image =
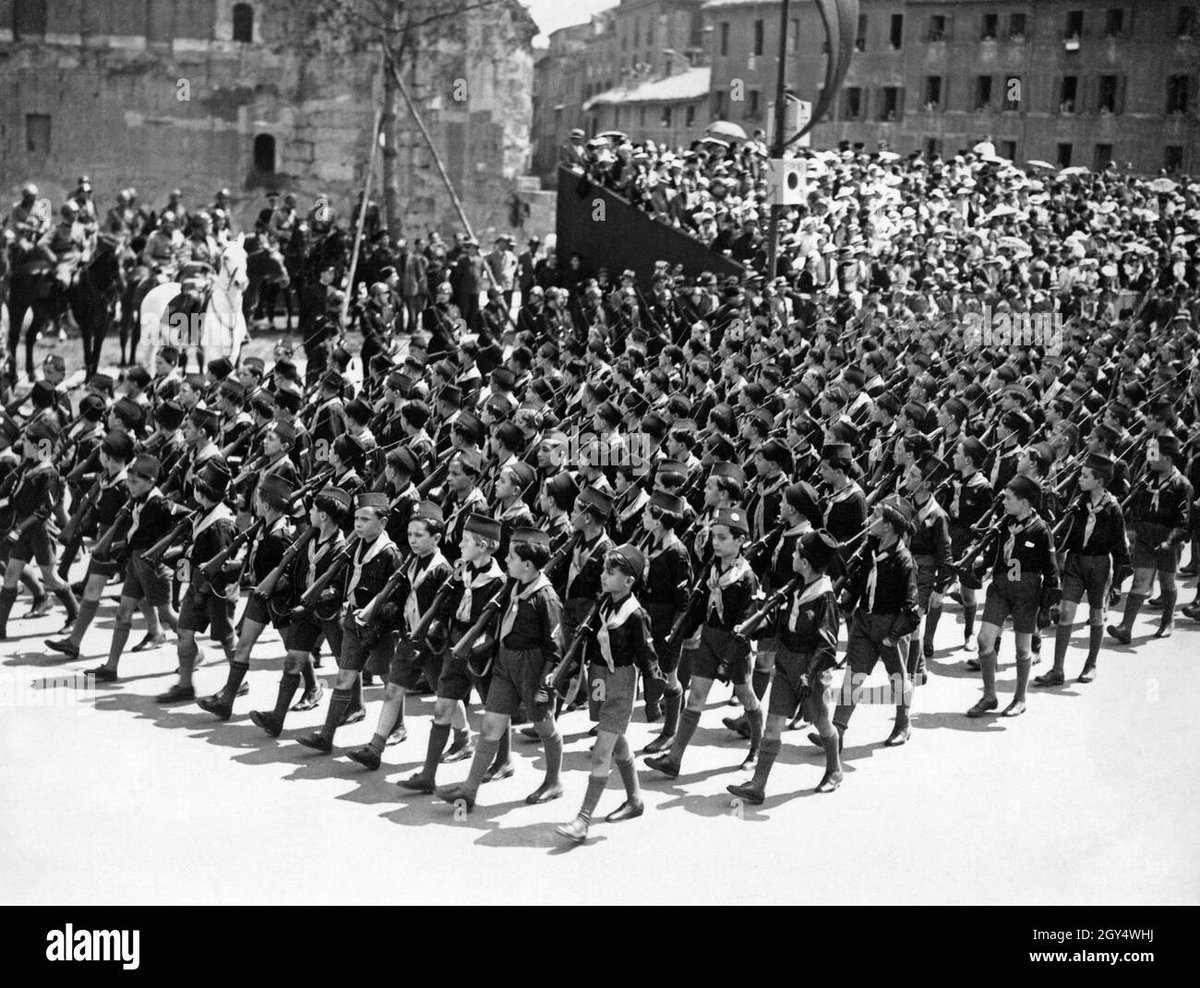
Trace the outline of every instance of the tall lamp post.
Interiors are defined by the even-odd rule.
[[[770,158],[774,160],[782,159],[787,140],[784,132],[786,116],[786,63],[790,0],[781,0],[781,12],[775,104],[774,137],[770,151]],[[781,205],[771,204],[768,225],[768,252],[767,275],[768,281],[773,280],[777,273],[778,231],[779,220],[783,209]]]

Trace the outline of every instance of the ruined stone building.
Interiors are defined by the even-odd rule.
[[[134,186],[146,207],[160,209],[173,186],[182,189],[188,207],[207,205],[221,186],[232,190],[239,227],[251,226],[269,191],[296,192],[305,211],[318,193],[327,193],[341,216],[347,216],[365,177],[375,116],[383,98],[383,66],[377,39],[331,31],[319,15],[325,0],[255,0],[0,0],[0,190],[6,208],[24,181],[32,180],[58,204],[82,174],[90,176],[102,216],[120,188]],[[538,199],[528,178],[534,23],[518,0],[499,0],[446,23],[402,60],[402,72],[478,236],[512,230],[521,213],[514,198]],[[398,102],[394,148],[402,234],[449,233],[461,228],[430,154],[403,102]],[[373,197],[382,203],[381,162],[377,163]]]

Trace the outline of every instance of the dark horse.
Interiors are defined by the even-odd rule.
[[[123,291],[123,274],[117,241],[108,235],[102,234],[97,238],[95,250],[91,259],[81,270],[77,280],[68,293],[68,301],[73,316],[82,333],[84,365],[89,378],[97,372],[104,340],[114,320],[116,303]]]
[[[47,324],[52,321],[59,306],[54,290],[55,263],[38,250],[18,243],[11,245],[9,257],[10,271],[7,304],[9,315],[7,347],[7,368],[12,381],[17,381],[17,349],[26,314],[31,312],[31,322],[26,334],[26,372],[31,381],[34,375],[33,350],[38,335]]]

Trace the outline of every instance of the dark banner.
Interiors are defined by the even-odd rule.
[[[656,221],[621,197],[566,168],[559,168],[558,175],[557,217],[557,255],[564,262],[575,252],[581,256],[584,268],[593,275],[598,267],[608,268],[610,284],[617,284],[622,270],[634,270],[642,290],[648,290],[656,262],[660,260],[681,265],[687,275],[693,277],[703,272],[714,272],[720,277],[744,274],[742,265],[726,257],[714,254],[704,244],[683,232]]]

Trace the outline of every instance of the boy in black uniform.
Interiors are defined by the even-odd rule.
[[[935,486],[947,469],[946,465],[930,452],[909,466],[904,479],[904,489],[916,510],[913,522],[913,532],[909,548],[917,571],[918,609],[926,621],[922,639],[914,633],[908,643],[907,670],[914,689],[924,683],[927,675],[925,661],[933,657],[935,632],[941,612],[943,588],[953,580],[949,517],[934,495]]]
[[[1110,585],[1119,586],[1132,572],[1124,520],[1117,500],[1107,488],[1114,475],[1114,461],[1108,456],[1089,454],[1080,472],[1079,483],[1081,494],[1069,511],[1068,529],[1063,544],[1066,557],[1064,565],[1061,609],[1055,636],[1054,668],[1033,680],[1037,687],[1061,686],[1065,683],[1064,667],[1077,607],[1086,591],[1088,603],[1089,649],[1079,682],[1091,682],[1095,677],[1095,669],[1104,632],[1103,621]]]
[[[719,509],[710,534],[714,558],[705,575],[708,593],[696,599],[682,631],[685,636],[700,628],[699,644],[694,654],[690,688],[686,707],[681,714],[679,728],[668,754],[647,759],[647,765],[673,778],[678,776],[682,757],[694,733],[714,680],[730,682],[744,707],[751,733],[749,754],[743,764],[744,768],[754,768],[762,735],[763,713],[749,684],[750,662],[748,645],[735,637],[734,630],[748,614],[751,602],[758,591],[758,579],[740,553],[749,531],[746,513],[739,507]]]
[[[133,457],[134,442],[126,432],[112,430],[101,443],[100,456],[103,475],[95,480],[96,491],[94,508],[84,509],[76,524],[91,526],[92,522],[96,523],[98,532],[103,534],[116,520],[119,512],[129,496],[127,481],[127,466]],[[46,640],[47,647],[73,658],[78,658],[83,637],[96,615],[102,593],[109,579],[117,573],[117,563],[111,559],[98,560],[93,557],[90,561],[84,580],[84,591],[77,617],[68,638]]]
[[[124,532],[119,534],[125,548],[122,552],[116,542],[108,555],[118,566],[124,558],[123,583],[106,663],[89,671],[98,681],[111,682],[118,678],[118,666],[132,628],[132,615],[137,608],[153,610],[161,622],[174,630],[177,626],[178,616],[171,606],[171,569],[163,562],[152,568],[143,556],[174,523],[176,514],[186,510],[167,500],[156,485],[161,466],[157,458],[143,454],[138,456],[130,466],[127,475],[129,523]],[[166,641],[163,634],[154,635],[152,628],[134,651],[142,651],[162,645]]]
[[[211,628],[210,636],[220,644],[229,662],[233,662],[235,649],[233,621],[238,589],[236,583],[229,587],[224,569],[210,580],[203,575],[202,567],[231,544],[235,536],[234,514],[223,500],[231,478],[228,470],[220,460],[214,458],[205,464],[198,478],[192,482],[193,497],[200,509],[193,521],[190,547],[187,551],[188,589],[183,598],[178,621],[179,682],[155,699],[162,704],[190,701],[195,698],[192,676],[198,652],[195,635]],[[183,549],[168,550],[163,559],[169,564],[183,555]]]
[[[726,787],[731,794],[759,806],[765,799],[765,786],[781,747],[782,727],[804,706],[804,717],[815,725],[826,755],[826,772],[815,790],[822,793],[835,791],[842,781],[839,736],[831,723],[829,702],[833,671],[838,666],[837,649],[841,618],[832,584],[825,572],[838,552],[838,543],[829,532],[818,530],[804,533],[796,542],[790,562],[803,583],[787,599],[776,615],[774,634],[780,643],[776,652],[775,675],[764,733],[752,781]]]
[[[357,495],[354,517],[354,533],[359,539],[347,569],[342,594],[344,600],[342,625],[343,635],[338,655],[338,673],[324,728],[319,731],[298,739],[301,744],[327,754],[331,752],[336,729],[343,723],[363,669],[370,662],[372,671],[382,674],[390,663],[393,651],[393,638],[390,632],[376,638],[357,622],[361,612],[382,589],[400,563],[400,552],[385,530],[389,499],[383,493],[368,492]]]
[[[327,639],[334,654],[341,654],[342,630],[337,617],[325,618],[322,613],[341,600],[338,586],[329,586],[311,608],[291,617],[283,632],[284,643],[287,653],[274,711],[251,711],[250,716],[253,722],[273,737],[278,737],[282,731],[289,706],[303,680],[306,692],[292,710],[311,710],[319,704],[323,690],[313,671],[311,653],[322,634]],[[290,588],[293,605],[321,577],[342,553],[347,543],[341,532],[345,519],[351,512],[352,499],[348,493],[337,488],[325,487],[317,495],[309,512],[309,523],[317,527],[318,533],[296,557],[288,577],[288,587],[276,588],[280,594]]]
[[[1176,465],[1180,450],[1179,439],[1172,432],[1149,437],[1145,445],[1146,477],[1140,494],[1135,497],[1130,517],[1135,536],[1132,550],[1133,584],[1127,596],[1121,626],[1108,626],[1108,634],[1124,645],[1130,643],[1133,625],[1140,607],[1148,595],[1156,572],[1162,589],[1162,616],[1154,637],[1170,637],[1174,628],[1173,620],[1178,591],[1176,578],[1180,549],[1189,537],[1193,489]]]
[[[286,513],[293,494],[293,487],[288,481],[276,475],[267,475],[259,482],[254,499],[255,514],[264,526],[252,543],[245,563],[256,585],[280,564],[286,549],[294,540],[295,536]],[[265,603],[256,595],[251,595],[242,617],[235,654],[231,660],[226,683],[222,690],[211,696],[200,698],[197,702],[200,707],[223,720],[228,720],[232,714],[233,703],[249,670],[252,649],[264,629],[272,620]]]
[[[954,560],[960,559],[968,550],[974,538],[971,530],[988,512],[993,502],[993,490],[982,470],[987,456],[986,449],[978,439],[969,437],[963,439],[955,448],[953,464],[960,477],[953,482],[951,498],[947,508],[951,541],[951,555]],[[978,608],[975,588],[960,585],[964,624],[964,651],[976,652],[975,622]],[[935,623],[935,610],[931,605],[930,621]]]
[[[842,697],[850,702],[837,704],[833,722],[842,745],[862,682],[872,673],[878,661],[882,660],[889,677],[891,691],[897,702],[894,727],[884,745],[903,746],[910,738],[909,706],[911,699],[907,662],[909,636],[919,625],[916,567],[904,540],[911,532],[916,512],[910,503],[896,495],[890,495],[877,506],[869,534],[878,540],[871,550],[870,560],[850,573],[839,604],[844,613],[853,609],[846,654],[846,679],[842,688]],[[826,745],[823,736],[810,734],[809,739],[822,748]]]
[[[402,740],[408,735],[404,723],[406,693],[417,688],[422,676],[429,682],[436,684],[441,674],[441,653],[445,646],[446,626],[435,620],[421,640],[407,640],[431,607],[441,587],[453,572],[440,549],[443,519],[440,507],[430,501],[421,501],[409,522],[407,539],[413,554],[404,565],[403,624],[405,639],[396,649],[389,666],[384,698],[375,735],[368,745],[350,753],[350,758],[371,769],[377,769],[381,763],[380,757],[389,737],[399,731]],[[388,634],[396,622],[376,613],[374,623]]]
[[[559,833],[578,844],[586,839],[591,816],[605,789],[614,759],[626,789],[626,801],[605,819],[612,823],[641,816],[644,811],[634,760],[625,734],[632,716],[639,669],[647,682],[663,682],[653,646],[650,618],[632,592],[645,571],[646,561],[641,551],[627,543],[610,551],[605,559],[601,576],[602,591],[606,596],[599,612],[599,628],[589,629],[587,647],[590,661],[589,682],[592,697],[599,701],[599,726],[596,743],[591,750],[591,770],[583,803],[575,819],[556,828]]]
[[[1000,523],[997,543],[991,560],[992,580],[988,589],[979,640],[979,655],[983,678],[984,695],[968,712],[968,716],[977,718],[998,707],[995,688],[996,661],[995,640],[1006,618],[1012,614],[1015,636],[1017,679],[1013,699],[1002,716],[1019,716],[1026,711],[1026,694],[1032,662],[1031,651],[1032,636],[1041,618],[1057,605],[1061,595],[1055,549],[1049,529],[1037,512],[1041,491],[1037,481],[1017,474],[1008,483],[1004,492],[1004,517]]]
[[[7,638],[7,621],[18,592],[17,585],[27,562],[34,558],[41,570],[45,586],[55,594],[66,609],[69,626],[78,614],[78,603],[70,587],[56,572],[54,546],[48,528],[48,522],[62,498],[62,481],[53,463],[53,450],[56,431],[48,420],[40,419],[26,429],[23,445],[24,469],[15,483],[9,500],[17,522],[7,536],[9,551],[0,598],[0,640]]]
[[[469,810],[473,806],[478,789],[497,752],[500,739],[523,703],[543,743],[547,773],[541,786],[527,797],[526,803],[539,804],[560,797],[563,792],[559,777],[562,759],[562,739],[555,724],[551,679],[562,658],[562,604],[542,569],[550,558],[549,537],[535,528],[514,531],[506,561],[509,575],[515,582],[504,614],[498,616],[498,650],[485,703],[486,714],[467,782],[437,790],[440,797],[453,804],[462,799]]]
[[[449,627],[448,640],[451,647],[478,620],[486,606],[504,587],[505,575],[495,559],[501,536],[500,522],[473,513],[466,519],[460,547],[460,565],[451,578],[455,581],[455,592],[443,602],[438,620]],[[473,644],[467,656],[459,659],[451,649],[446,652],[437,686],[437,695],[424,766],[419,772],[399,783],[404,789],[431,794],[436,791],[436,771],[449,738],[455,713],[467,702],[473,685],[485,701],[491,676],[491,658],[495,644],[494,636],[486,630]],[[501,735],[495,759],[484,775],[482,781],[512,776],[513,770],[509,752],[510,731],[506,729]]]

